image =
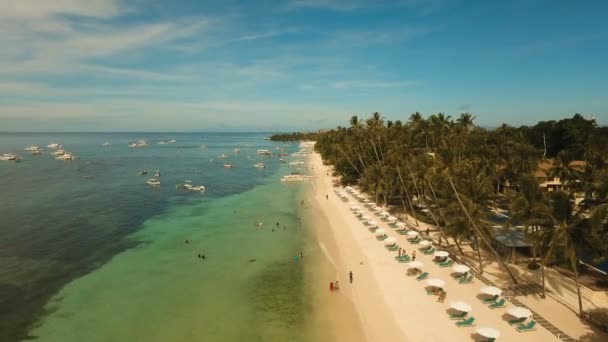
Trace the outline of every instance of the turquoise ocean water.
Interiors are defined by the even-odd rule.
[[[295,144],[274,143],[263,139],[267,134],[188,134],[130,133],[46,134],[2,133],[0,137],[0,153],[13,152],[25,157],[19,163],[0,161],[0,342],[35,338],[40,341],[310,341],[320,339],[319,326],[312,330],[311,317],[313,309],[309,284],[313,277],[312,258],[293,260],[299,252],[315,254],[309,226],[298,222],[300,201],[308,185],[280,184],[280,176],[294,170],[278,161],[277,147],[293,154],[299,147]],[[73,161],[54,160],[45,146],[55,141],[81,159]],[[203,194],[176,189],[175,185],[186,180],[205,185],[207,189]],[[152,189],[144,183],[155,171],[161,171],[161,187]],[[30,156],[22,148],[34,143],[44,148],[44,155]],[[151,145],[142,149],[128,148],[128,142],[146,138]],[[256,149],[272,149],[274,156],[257,156]],[[175,139],[175,144],[159,145],[156,141]],[[253,168],[256,162],[266,163],[266,169]],[[150,171],[145,177],[137,174],[143,169]],[[232,169],[222,168],[225,163],[235,165]],[[262,227],[255,227],[254,221],[263,221]],[[106,140],[111,146],[101,147]]]

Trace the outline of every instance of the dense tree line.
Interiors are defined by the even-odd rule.
[[[270,141],[313,141],[317,140],[317,132],[293,132],[291,133],[278,133],[270,136]]]
[[[605,128],[578,114],[569,119],[541,122],[534,126],[513,127],[506,125],[490,130],[475,126],[473,115],[465,113],[454,119],[442,113],[425,118],[419,113],[413,113],[407,121],[387,121],[377,112],[364,121],[353,115],[349,127],[341,127],[318,134],[316,147],[326,163],[331,163],[344,184],[356,185],[376,198],[377,203],[399,203],[414,219],[422,212],[439,228],[444,241],[451,239],[460,251],[464,241],[478,247],[479,269],[483,272],[480,247],[490,252],[502,263],[491,243],[494,231],[489,215],[491,208],[504,207],[510,209],[509,225],[522,226],[539,258],[544,280],[544,265],[551,263],[567,264],[574,272],[578,290],[578,261],[581,257],[588,261],[599,262],[606,260],[608,233],[608,174],[604,157],[608,148]],[[541,188],[539,180],[534,174],[542,158],[554,158],[550,174],[561,178],[565,188],[549,193]],[[579,205],[575,205],[574,194],[581,194],[585,200]],[[571,165],[573,159],[583,159],[586,163],[578,167]],[[507,265],[502,266],[511,274]]]

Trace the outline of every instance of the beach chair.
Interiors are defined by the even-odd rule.
[[[453,261],[450,259],[449,259],[444,262],[440,262],[439,265],[441,267],[450,267],[452,265]]]
[[[413,239],[408,239],[409,242],[413,244],[417,244],[421,241],[419,237],[417,237]]]
[[[463,320],[467,316],[468,312],[460,312],[462,313],[454,314],[449,314],[450,319],[455,320]]]
[[[488,307],[492,309],[505,307],[506,300],[503,297],[501,300],[490,305]]]
[[[404,229],[397,230],[397,232],[401,235],[406,235],[408,231],[408,230],[404,228]]]
[[[467,319],[456,322],[456,326],[461,327],[469,327],[473,325],[475,320],[475,318],[471,316]]]
[[[409,255],[404,255],[406,256],[403,256],[399,258],[398,259],[399,263],[407,263],[411,261],[411,259]]]
[[[498,295],[494,295],[494,296],[484,299],[482,299],[483,302],[487,304],[496,302],[496,300],[497,300],[499,296]]]
[[[514,325],[518,325],[523,323],[526,319],[525,317],[523,318],[519,318],[507,321],[509,325],[513,326]]]
[[[517,328],[518,331],[521,332],[533,330],[535,329],[536,321],[532,320],[527,324],[520,324]]]
[[[430,247],[432,248],[429,248],[423,251],[423,254],[427,255],[431,255],[432,254],[436,251],[434,247]]]
[[[468,284],[472,282],[474,278],[472,275],[468,277],[463,279],[459,280],[459,284]]]
[[[388,238],[388,235],[384,234],[385,235],[377,236],[376,235],[376,239],[379,241],[382,241]]]
[[[399,245],[395,244],[394,245],[386,246],[386,248],[390,251],[395,251],[399,249]]]
[[[427,273],[429,272],[423,272],[423,273],[419,275],[416,279],[419,281],[421,281],[427,278],[429,274]]]

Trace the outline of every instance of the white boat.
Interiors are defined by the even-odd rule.
[[[66,153],[64,150],[58,149],[60,150],[57,150],[51,153],[53,155],[58,156],[62,155]]]
[[[20,159],[19,157],[13,154],[9,153],[6,153],[1,156],[0,155],[0,160],[5,161],[19,161]]]
[[[148,145],[147,141],[142,139],[135,143],[130,143],[128,146],[132,148],[139,148],[144,147]]]
[[[269,150],[265,149],[259,149],[261,150],[257,150],[257,154],[262,155],[270,155],[273,153]]]
[[[60,144],[56,143],[52,143],[46,146],[49,148],[53,148],[55,149],[63,147]]]
[[[160,141],[156,143],[162,145],[164,145],[169,143],[164,141]]]
[[[145,183],[153,187],[157,187],[160,186],[160,181],[158,179],[154,178],[150,179]]]
[[[182,185],[182,187],[184,190],[193,191],[198,191],[200,192],[205,191],[205,187],[201,185],[197,186],[195,186],[190,183],[185,183],[187,184]]]
[[[262,163],[257,163],[253,165],[254,167],[259,168],[265,168],[265,165]]]
[[[224,159],[225,159],[229,157],[225,154],[223,154],[218,157]]]
[[[174,139],[170,139],[172,140],[168,140],[167,143],[174,143],[177,141]]]
[[[41,150],[40,147],[33,145],[30,146],[25,148],[24,150],[27,151],[39,151]]]
[[[73,154],[66,152],[56,157],[55,159],[62,160],[74,160],[78,158],[73,155]]]
[[[107,141],[103,143],[102,146],[107,147],[112,145],[111,142]]]
[[[238,154],[238,152],[239,154],[241,150],[239,148],[235,148],[234,151],[234,152]]]
[[[158,169],[155,173],[154,177],[156,178],[160,178],[161,174],[160,176],[160,172]]]
[[[42,151],[40,150],[35,150],[30,153],[32,155],[38,155],[42,154]]]

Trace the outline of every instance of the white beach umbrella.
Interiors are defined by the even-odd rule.
[[[373,220],[369,220],[368,219],[367,224],[371,226],[376,226],[378,225],[377,221]]]
[[[476,329],[476,332],[480,335],[487,338],[495,339],[499,337],[500,337],[500,333],[501,332],[496,329],[488,327],[480,327]]]
[[[446,251],[438,251],[433,254],[435,255],[433,256],[442,258],[444,257],[448,257],[449,255],[450,254]]]
[[[460,273],[462,273],[469,272],[470,268],[470,267],[460,264],[458,264],[452,267],[452,268],[455,272]]]
[[[384,244],[390,246],[390,245],[394,245],[397,241],[392,237],[388,237],[388,238],[384,240]]]
[[[499,295],[503,292],[502,291],[500,288],[493,286],[486,286],[481,289],[481,292],[488,295],[495,296]]]
[[[432,242],[427,240],[424,240],[419,243],[422,246],[428,246],[432,244]]]
[[[407,236],[410,237],[415,237],[419,235],[420,234],[416,231],[409,231],[408,233],[407,231]]]
[[[350,209],[354,211],[360,210],[360,207],[356,206],[351,206]]]
[[[372,209],[373,211],[378,212],[382,210],[380,207],[376,206],[375,205]]]
[[[430,286],[434,287],[443,288],[444,284],[445,286],[445,281],[436,278],[432,278],[432,279],[427,280],[427,284]]]
[[[389,222],[394,222],[398,220],[397,218],[393,216],[390,216],[387,218]]]
[[[468,303],[461,301],[450,302],[450,307],[456,310],[464,312],[468,312],[467,313],[472,311],[472,308]]]
[[[363,218],[362,219],[367,221],[371,219],[371,217],[366,215],[365,215],[361,217]]]
[[[391,215],[386,211],[382,211],[381,210],[380,215],[385,217],[389,217]]]
[[[386,234],[386,231],[382,228],[378,228],[380,229],[377,229],[375,233],[376,233],[377,236],[381,236]]]
[[[425,265],[422,262],[418,261],[413,261],[407,264],[409,270],[410,269],[420,269]]]
[[[527,318],[531,316],[533,314],[532,313],[529,309],[522,307],[513,307],[508,310],[508,312],[509,314],[517,318]]]
[[[406,226],[405,223],[401,222],[397,222],[399,223],[396,223],[396,227],[400,228],[404,228]]]

